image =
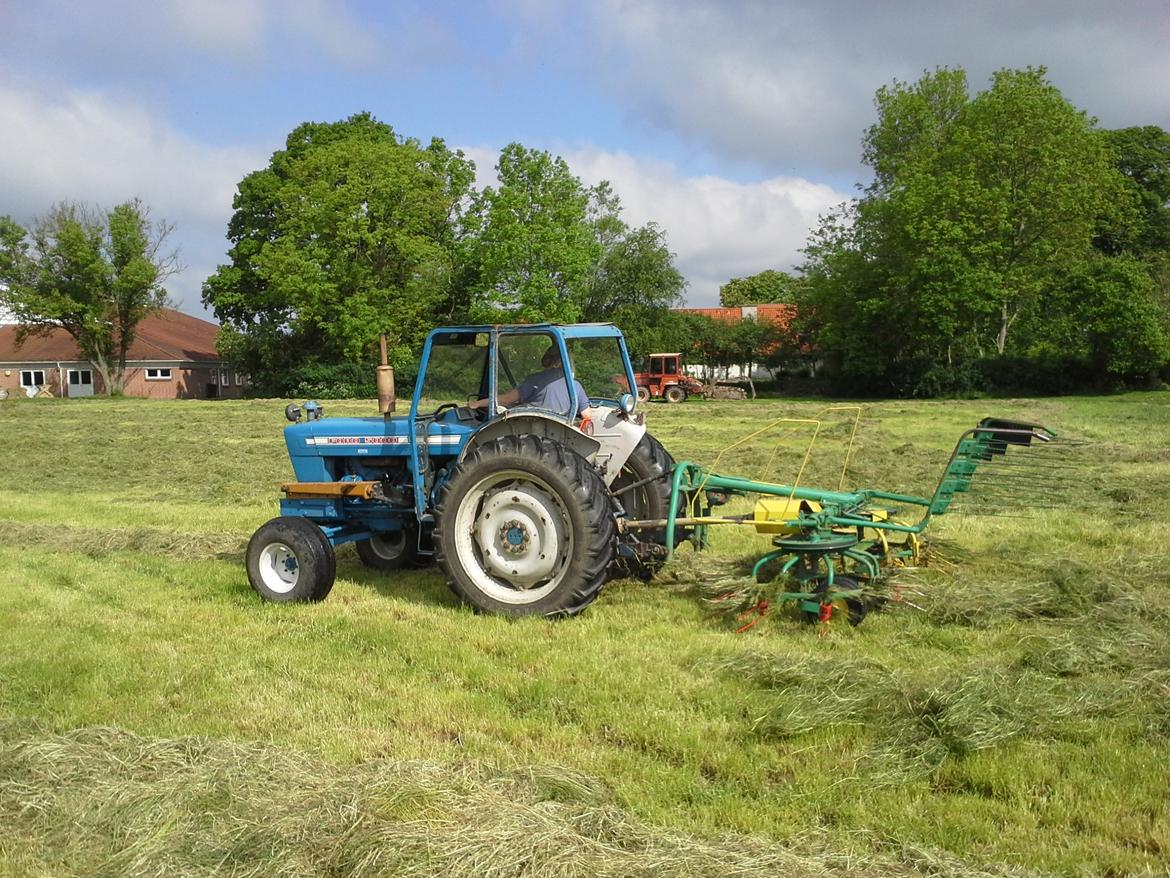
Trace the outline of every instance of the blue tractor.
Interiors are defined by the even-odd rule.
[[[614,575],[646,572],[667,554],[662,528],[619,534],[619,521],[666,519],[674,460],[648,432],[630,389],[636,386],[623,335],[613,324],[450,326],[432,331],[426,339],[408,416],[394,416],[393,373],[385,363],[378,369],[380,418],[324,418],[317,402],[288,406],[285,439],[297,482],[284,485],[280,516],[259,527],[249,543],[245,561],[251,585],[270,601],[318,601],[328,596],[335,578],[335,546],[353,542],[363,564],[385,572],[436,560],[454,593],[479,611],[509,615],[573,615],[587,607]]]

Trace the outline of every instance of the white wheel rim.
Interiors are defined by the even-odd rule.
[[[395,560],[402,555],[406,547],[406,535],[404,530],[396,533],[374,534],[369,538],[368,545],[375,555],[385,560]]]
[[[294,552],[285,544],[276,542],[266,545],[260,553],[259,564],[260,577],[266,588],[275,593],[282,594],[290,592],[297,584],[300,574],[300,567]]]
[[[572,530],[567,509],[550,486],[530,474],[514,471],[493,474],[479,481],[467,492],[456,513],[455,526],[457,560],[479,590],[500,603],[525,604],[536,602],[550,593],[561,583],[569,568],[573,549]]]

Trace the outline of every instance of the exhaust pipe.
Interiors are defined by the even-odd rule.
[[[394,371],[388,362],[386,335],[383,332],[380,336],[380,354],[381,362],[376,369],[376,382],[378,397],[378,409],[388,421],[392,417],[396,404]]]

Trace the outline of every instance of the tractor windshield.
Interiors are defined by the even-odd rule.
[[[568,340],[568,346],[576,379],[583,385],[590,399],[616,401],[619,395],[630,392],[626,372],[626,365],[618,339],[611,337],[575,338]]]
[[[525,406],[547,410],[561,416],[572,417],[588,403],[583,391],[570,394],[567,388],[559,348],[553,335],[546,332],[501,334],[498,345],[497,402],[505,407]]]
[[[437,405],[448,403],[466,404],[470,400],[484,396],[486,383],[485,369],[489,350],[487,333],[461,332],[437,335],[433,339],[421,396],[424,403]]]

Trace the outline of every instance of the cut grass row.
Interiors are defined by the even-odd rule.
[[[277,403],[24,402],[0,408],[5,437],[21,465],[0,468],[0,715],[35,723],[15,736],[21,747],[72,739],[70,730],[112,726],[127,730],[142,759],[193,733],[239,748],[261,741],[298,760],[304,751],[339,778],[373,760],[421,761],[455,778],[465,764],[586,777],[629,822],[697,840],[734,832],[827,849],[893,870],[888,850],[939,850],[968,871],[983,863],[1011,863],[1072,874],[1159,871],[1170,851],[1167,687],[1170,681],[1167,531],[1170,527],[1166,441],[1170,394],[995,404],[885,404],[867,409],[848,482],[927,492],[957,434],[987,413],[1034,419],[1096,439],[1099,452],[1075,487],[1073,508],[1012,519],[946,518],[937,530],[958,571],[926,570],[913,583],[922,612],[901,606],[823,639],[779,611],[744,636],[687,590],[619,582],[581,619],[556,624],[477,617],[456,605],[432,570],[387,578],[362,569],[349,549],[342,553],[336,592],[319,607],[260,605],[248,589],[237,558],[250,530],[275,512],[276,486],[288,477]],[[780,414],[811,415],[818,403],[652,407],[650,426],[676,454],[709,461],[719,448]],[[60,837],[76,805],[61,801],[25,828],[48,862],[81,854]],[[760,537],[728,530],[717,535],[714,557],[731,561],[760,547]],[[0,776],[0,810],[38,792],[8,773]],[[250,800],[227,795],[206,809],[206,829]],[[741,451],[741,472],[765,463],[772,449],[761,443]],[[836,480],[840,457],[814,464],[815,478]],[[0,846],[0,867],[34,855]],[[329,409],[364,414],[370,406],[350,403]],[[833,428],[825,449],[849,440]],[[683,557],[677,580],[698,567]],[[87,460],[86,442],[102,438]]]

